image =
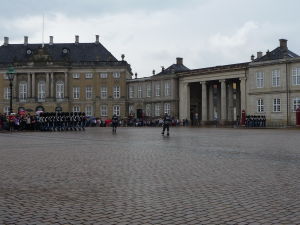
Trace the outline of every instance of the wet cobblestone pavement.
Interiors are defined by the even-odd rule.
[[[107,225],[168,224],[172,225],[199,224],[256,225],[260,224],[285,225],[300,224],[300,130],[270,129],[184,128],[172,128],[170,137],[161,137],[159,128],[119,128],[115,136],[109,128],[89,128],[85,132],[21,133],[0,133],[0,224],[100,224]]]

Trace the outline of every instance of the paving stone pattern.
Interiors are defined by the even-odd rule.
[[[116,135],[112,134],[110,128],[90,128],[83,132],[35,132],[0,133],[0,224],[37,225],[54,224],[58,225],[69,224],[137,225],[144,224],[196,225],[200,224],[253,225],[287,225],[300,224],[300,130],[292,129],[243,129],[209,128],[172,128],[170,137],[162,137],[158,128],[119,128]]]

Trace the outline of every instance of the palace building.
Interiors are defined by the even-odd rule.
[[[251,56],[251,62],[197,69],[179,73],[177,75],[179,79],[179,114],[181,119],[188,119],[193,120],[196,113],[197,113],[202,124],[208,124],[214,121],[224,124],[231,124],[241,117],[243,110],[247,115],[266,116],[267,126],[293,126],[296,122],[296,111],[300,106],[300,57],[288,49],[287,44],[287,40],[281,39],[278,47],[272,51],[267,51],[265,55],[261,52],[257,52],[257,57]]]
[[[24,37],[24,44],[10,44],[8,37],[4,37],[4,43],[0,48],[0,72],[3,76],[0,77],[0,107],[5,113],[9,112],[10,91],[9,86],[9,82],[6,75],[7,67],[12,66],[15,70],[16,74],[13,82],[13,112],[23,109],[34,112],[40,110],[50,112],[59,111],[72,112],[84,112],[89,116],[94,116],[104,118],[111,118],[113,114],[123,117],[127,116],[127,93],[126,80],[131,78],[132,74],[130,65],[124,59],[124,55],[121,56],[123,60],[117,60],[99,41],[99,36],[97,35],[94,43],[79,43],[79,36],[75,36],[75,43],[55,43],[52,35],[48,44],[32,44],[28,42],[28,37]]]
[[[179,118],[179,101],[178,82],[178,78],[176,73],[190,70],[185,66],[183,64],[183,58],[177,58],[175,64],[173,64],[167,68],[162,67],[162,71],[156,74],[153,70],[153,75],[149,77],[130,79],[127,81],[128,91],[128,98],[129,106],[128,111],[131,116],[138,118],[157,118],[162,117],[164,113],[168,113],[170,115],[175,118]]]
[[[247,115],[266,116],[267,126],[293,126],[296,122],[296,111],[300,106],[300,57],[288,49],[287,40],[280,38],[279,47],[265,53],[259,52],[255,58],[252,54],[250,62],[239,63],[191,70],[183,65],[183,59],[178,57],[176,63],[156,74],[154,70],[152,76],[132,79],[131,67],[124,59],[124,54],[119,61],[99,42],[98,34],[94,43],[79,43],[79,36],[75,36],[75,43],[54,43],[52,35],[48,44],[29,44],[28,37],[24,37],[24,44],[9,44],[9,39],[5,36],[4,43],[0,48],[0,80],[0,106],[4,113],[9,113],[10,93],[9,83],[6,73],[9,66],[13,66],[17,74],[13,82],[13,112],[23,109],[34,112],[39,110],[46,111],[84,112],[89,116],[94,116],[102,119],[111,118],[114,113],[122,118],[128,117],[143,118],[160,118],[165,112],[175,118],[192,120],[197,120],[197,124],[233,124],[242,117],[242,111]]]

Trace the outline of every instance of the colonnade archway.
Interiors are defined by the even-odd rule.
[[[241,112],[245,107],[245,78],[232,78],[230,79],[214,80],[194,82],[182,82],[180,85],[180,106],[180,118],[190,120],[192,125],[203,125],[219,123],[222,124],[232,124],[241,118]]]

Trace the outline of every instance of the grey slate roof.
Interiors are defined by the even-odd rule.
[[[259,62],[272,60],[276,60],[286,58],[292,58],[299,57],[299,56],[286,48],[279,47],[270,52],[268,52],[263,56],[254,60],[254,62]]]
[[[114,62],[119,61],[100,43],[55,43],[51,45],[49,44],[44,44],[44,50],[50,57],[50,61],[63,61],[67,60],[73,62],[95,61]],[[24,62],[31,61],[32,55],[36,54],[38,50],[43,45],[39,44],[26,44],[28,45],[20,44],[10,44],[6,46],[0,46],[0,63]],[[63,49],[67,49],[69,53],[65,54],[63,53]],[[28,49],[32,50],[32,54],[27,54]]]
[[[165,69],[159,73],[155,75],[173,74],[174,73],[187,71],[189,70],[191,70],[182,64],[174,64],[172,65],[166,69]]]

